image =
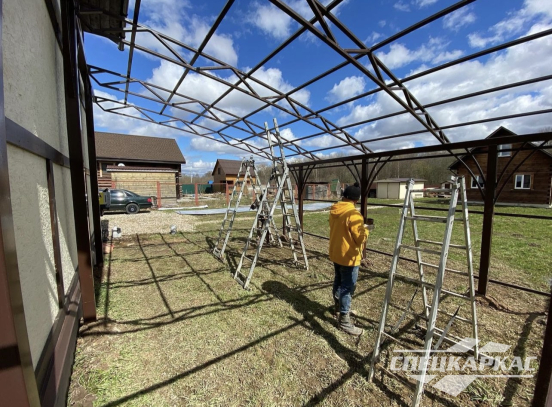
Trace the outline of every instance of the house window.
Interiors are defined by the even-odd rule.
[[[527,174],[516,174],[515,179],[515,189],[531,189],[531,175]]]
[[[218,175],[222,174],[221,173],[221,169],[219,167],[218,169]]]
[[[499,145],[498,148],[498,157],[507,157],[511,156],[511,151],[502,151],[505,150],[511,150],[512,148],[512,144],[506,144],[502,145]]]
[[[476,189],[478,188],[478,184],[482,187],[480,188],[484,188],[484,181],[482,177],[482,176],[477,175],[474,179],[474,177],[471,178],[471,187],[472,189]]]

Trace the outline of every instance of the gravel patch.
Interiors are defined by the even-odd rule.
[[[121,228],[122,235],[126,236],[138,234],[163,233],[169,233],[171,225],[175,225],[178,231],[193,231],[196,220],[193,216],[180,215],[174,212],[168,211],[163,211],[152,210],[148,211],[141,211],[140,213],[131,215],[123,213],[108,213],[101,217],[102,229],[108,228],[111,236],[112,228],[117,227]]]

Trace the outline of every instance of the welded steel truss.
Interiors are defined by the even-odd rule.
[[[306,0],[315,17],[308,20],[282,0],[269,0],[272,4],[296,21],[302,27],[247,72],[241,70],[208,54],[204,50],[236,0],[228,0],[197,49],[139,23],[140,0],[136,0],[133,18],[128,18],[98,7],[93,0],[82,0],[80,4],[81,25],[85,31],[108,37],[129,49],[126,73],[115,72],[89,64],[89,72],[93,82],[105,89],[123,94],[119,101],[96,96],[95,102],[103,110],[176,129],[192,135],[204,137],[262,157],[269,157],[264,134],[262,123],[256,123],[254,115],[268,108],[272,108],[290,115],[293,119],[281,124],[281,129],[301,121],[308,124],[316,131],[293,139],[283,138],[283,144],[288,150],[288,157],[304,157],[311,160],[318,160],[317,153],[342,147],[352,147],[360,154],[372,153],[372,143],[418,135],[432,135],[435,143],[447,145],[450,141],[445,130],[476,124],[540,114],[551,113],[552,109],[519,112],[505,116],[484,118],[476,121],[449,123],[441,127],[428,112],[428,108],[552,79],[551,75],[510,83],[423,105],[407,88],[407,83],[435,72],[552,34],[552,28],[486,49],[399,79],[376,55],[377,50],[471,3],[476,0],[463,0],[420,21],[371,47],[367,47],[332,11],[344,0],[335,0],[325,6],[318,0]],[[307,30],[344,60],[337,65],[289,91],[283,92],[252,76]],[[376,88],[315,111],[297,99],[297,92],[349,65],[375,84]],[[380,92],[386,92],[397,104],[398,111],[342,125],[335,124],[324,114],[332,109]],[[183,68],[183,73],[171,90],[132,76],[135,49]],[[389,134],[366,140],[359,140],[350,133],[350,128],[401,115],[410,115],[421,125],[409,132]],[[179,93],[178,89],[190,72],[203,76],[228,88],[215,101],[207,102]],[[259,102],[261,106],[243,115],[237,115],[221,107],[221,102],[232,92],[239,92]],[[306,149],[300,141],[328,134],[337,141],[329,147]],[[120,20],[120,28],[98,28],[91,23],[93,14]],[[165,51],[160,52],[137,43],[137,33],[149,33]],[[238,79],[235,83],[215,75],[217,71],[231,71]],[[134,103],[129,103],[129,95],[148,103],[157,105],[155,109]],[[346,38],[348,43],[352,42],[356,48],[344,48],[337,38]],[[130,84],[140,85],[141,91],[131,91]],[[189,60],[178,50],[193,54]],[[258,92],[259,87],[271,95],[263,96]]]

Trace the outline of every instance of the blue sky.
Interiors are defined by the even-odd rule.
[[[552,28],[552,0],[479,0],[378,50],[377,55],[397,77],[402,78],[489,47]],[[510,83],[552,74],[552,38],[544,38],[449,68],[408,82],[407,87],[420,102],[427,103]],[[299,28],[298,24],[265,0],[237,0],[205,49],[206,53],[246,73]],[[456,2],[446,0],[347,0],[334,13],[367,47],[372,45]],[[248,154],[229,146],[175,129],[106,112],[95,107],[95,130],[121,133],[175,138],[187,160],[182,172],[202,174],[212,169],[217,158],[239,159]],[[543,82],[427,109],[440,126],[523,112],[552,108],[552,82]],[[140,23],[191,46],[197,48],[226,2],[217,0],[141,0]],[[254,76],[282,92],[286,92],[342,62],[342,58],[310,33],[304,33],[283,51],[256,72]],[[353,66],[348,66],[291,95],[295,100],[315,110],[376,88],[372,81]],[[324,112],[324,117],[340,126],[401,110],[396,101],[381,92]],[[505,120],[447,130],[446,134],[453,141],[485,137],[501,124],[518,133],[537,132],[552,125],[552,114],[542,114],[525,118]],[[131,76],[172,90],[182,73],[182,67],[136,50]],[[89,64],[124,74],[127,68],[128,49],[119,52],[115,44],[103,38],[87,34],[85,38],[85,52]],[[348,132],[359,141],[419,129],[419,124],[406,114],[388,119],[348,128]],[[209,104],[226,90],[225,85],[191,72],[181,85],[179,92]],[[307,150],[337,146],[317,155],[324,158],[337,154],[359,154],[357,149],[337,147],[341,142],[331,135],[322,135],[296,143]],[[231,114],[244,115],[261,106],[257,100],[238,92],[231,92],[218,106]],[[366,144],[373,150],[404,148],[436,143],[430,134],[413,137]],[[291,115],[272,107],[255,114],[251,119],[261,125],[274,117],[281,123],[289,122]],[[279,129],[289,141],[315,132],[309,124],[296,123]],[[166,55],[171,55],[154,36],[144,33],[137,35],[137,43]],[[116,101],[123,100],[123,93],[94,85],[96,96]],[[306,0],[286,0],[288,4],[309,19],[313,16]],[[129,102],[158,111],[161,104],[131,96]],[[224,69],[210,72],[223,80],[234,83],[237,79],[235,73]],[[342,48],[354,48],[353,44],[332,27]],[[134,83],[129,90],[152,97],[150,92]],[[190,117],[183,112],[169,107],[166,112],[178,117]],[[251,84],[264,97],[273,94],[268,89]],[[175,46],[185,60],[189,61],[192,53]],[[213,67],[213,62],[200,58],[196,65]],[[242,132],[230,129],[226,133],[237,138],[245,136]],[[121,79],[103,75],[102,79],[115,81]],[[134,109],[125,109],[128,114],[139,115]],[[201,107],[194,104],[188,107],[197,112]],[[183,98],[175,97],[172,102],[183,102]],[[159,115],[151,114],[154,119],[163,120]],[[135,4],[131,0],[129,17]],[[197,124],[212,125],[209,120]],[[259,138],[256,145],[264,147]]]

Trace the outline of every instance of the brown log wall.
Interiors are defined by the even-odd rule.
[[[499,178],[506,166],[508,166],[497,186],[497,192],[502,189],[497,202],[527,204],[550,205],[551,201],[552,158],[538,150],[531,155],[532,151],[521,151],[511,160],[516,151],[512,151],[510,157],[497,157],[497,173]],[[471,188],[471,183],[472,177],[464,166],[460,164],[458,167],[458,174],[466,176],[467,192],[467,196],[470,201],[482,201],[483,199],[478,188]],[[530,174],[532,179],[531,189],[515,189],[515,174]],[[480,153],[473,154],[483,171],[487,166],[487,158],[486,149],[482,149]],[[464,161],[474,174],[479,175],[477,167],[472,157],[464,159]],[[515,168],[525,159],[527,160],[514,173]],[[513,149],[520,148],[521,142],[512,146]]]

